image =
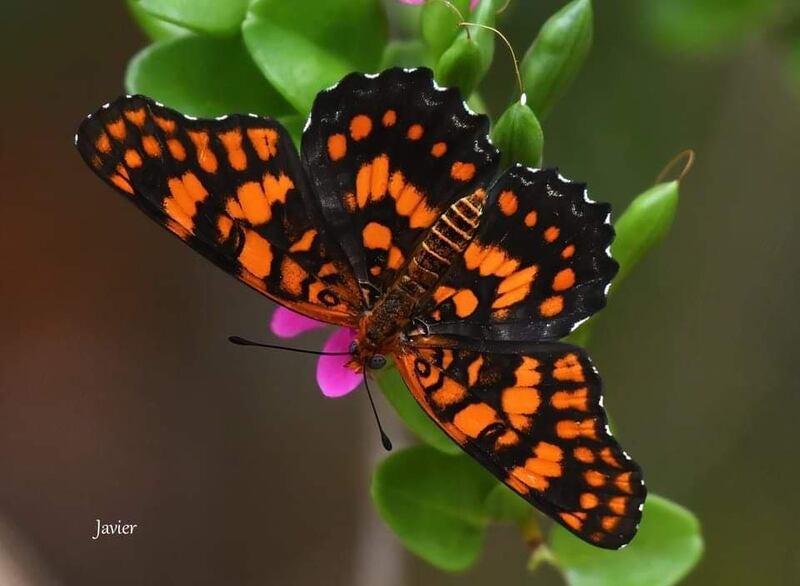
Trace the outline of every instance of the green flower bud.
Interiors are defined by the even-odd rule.
[[[463,28],[459,26],[462,21],[453,9],[440,0],[429,0],[422,8],[420,19],[422,37],[428,48],[432,60],[436,62],[455,39]],[[469,19],[469,0],[450,0],[452,5],[459,10],[465,19]]]
[[[528,166],[537,167],[541,166],[544,140],[542,129],[535,114],[525,103],[525,95],[521,100],[511,105],[502,115],[495,125],[492,134],[492,140],[501,152],[501,164],[505,167],[518,163]]]
[[[630,271],[646,253],[666,236],[674,220],[679,197],[679,181],[671,181],[658,184],[636,197],[615,223],[616,237],[612,245],[612,255],[620,265],[620,269],[613,282],[612,288],[618,287]]]
[[[481,78],[482,65],[481,52],[476,42],[471,38],[461,36],[446,50],[437,63],[435,70],[436,78],[439,83],[448,87],[458,87],[465,99],[470,96]]]
[[[530,105],[540,118],[544,117],[576,77],[591,48],[593,31],[593,17],[591,0],[573,0],[549,19],[543,26],[534,42],[526,53],[520,65],[522,76],[528,95]]]

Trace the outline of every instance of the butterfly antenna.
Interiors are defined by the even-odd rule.
[[[382,445],[386,451],[391,451],[393,447],[391,441],[385,432],[381,424],[378,414],[370,389],[368,382],[368,378],[366,370],[364,370],[363,375],[364,383],[369,400],[377,425],[381,438]]]
[[[228,341],[234,344],[244,346],[252,346],[272,349],[276,349],[299,353],[321,356],[347,356],[352,354],[349,352],[327,352],[305,349],[289,347],[278,345],[256,342],[237,336],[229,336]]]

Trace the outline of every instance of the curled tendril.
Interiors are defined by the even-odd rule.
[[[682,161],[684,161],[683,167],[677,178],[675,180],[679,182],[682,181],[691,170],[694,164],[696,156],[694,149],[687,149],[682,151],[670,160],[656,178],[655,182],[656,184],[664,182],[676,166]]]

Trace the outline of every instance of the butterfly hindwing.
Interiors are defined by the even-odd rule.
[[[602,405],[601,382],[587,355],[578,347],[557,343],[495,345],[490,352],[460,341],[431,338],[403,348],[396,357],[398,368],[416,399],[433,420],[468,453],[516,492],[576,535],[600,547],[615,549],[629,543],[637,529],[646,492],[639,467],[627,455],[610,434]]]
[[[426,324],[428,333],[483,339],[514,341],[557,339],[569,333],[574,325],[604,307],[606,290],[618,267],[607,251],[615,233],[609,222],[610,206],[588,200],[584,185],[566,181],[555,170],[533,170],[517,165],[503,174],[492,187],[477,235],[441,281],[427,307],[416,317]]]
[[[488,118],[468,111],[457,90],[438,88],[427,69],[406,70],[394,68],[375,75],[350,74],[331,89],[320,93],[314,103],[302,143],[303,156],[326,221],[346,252],[358,280],[378,292],[384,291],[413,252],[418,240],[450,203],[493,178],[499,155],[488,139]]]
[[[129,96],[107,105],[82,122],[75,140],[82,157],[99,176],[128,196],[137,207],[225,270],[272,299],[309,316],[342,325],[353,325],[361,305],[360,293],[345,263],[323,234],[297,152],[285,130],[274,120],[252,116],[233,115],[214,120],[200,120],[187,117],[140,96]]]

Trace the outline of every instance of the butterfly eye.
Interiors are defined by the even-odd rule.
[[[350,345],[348,351],[350,354],[354,354],[357,352],[358,346],[357,342],[355,340],[350,343]]]
[[[385,356],[379,354],[375,354],[369,358],[368,364],[370,369],[377,370],[383,368],[386,364],[386,360]]]

